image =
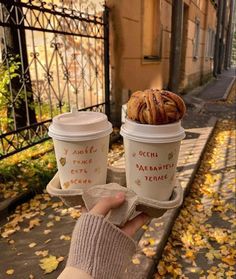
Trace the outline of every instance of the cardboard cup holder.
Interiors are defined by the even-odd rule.
[[[69,207],[85,206],[88,211],[102,198],[106,197],[113,196],[118,192],[124,192],[126,197],[125,201],[119,208],[111,210],[106,217],[109,221],[118,226],[122,226],[129,220],[136,216],[139,212],[143,212],[147,214],[151,217],[156,218],[160,217],[168,210],[173,209],[178,207],[182,204],[183,198],[183,192],[182,188],[177,181],[172,194],[169,201],[159,201],[143,197],[139,197],[135,192],[130,189],[113,182],[108,184],[91,186],[88,190],[84,191],[80,189],[69,189],[65,190],[61,188],[58,172],[49,183],[47,186],[47,191],[50,195],[58,197]],[[110,169],[109,168],[109,172],[115,171],[114,167]],[[125,171],[123,175],[125,176]]]

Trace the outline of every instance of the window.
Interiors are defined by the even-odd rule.
[[[143,55],[144,59],[151,60],[153,60],[160,59],[161,55],[161,34],[162,34],[161,30],[160,15],[160,0],[143,0],[143,36],[142,34]]]
[[[214,30],[210,30],[212,31],[211,34],[211,38],[210,53],[210,58],[213,58],[214,56],[215,41],[215,34]]]
[[[205,57],[208,58],[213,58],[214,56],[214,50],[215,38],[215,34],[214,30],[213,30],[210,28],[208,28],[207,37],[205,53]]]
[[[210,56],[210,50],[211,36],[211,29],[209,28],[208,27],[206,39],[205,52],[205,58],[209,58]]]
[[[197,17],[196,19],[195,22],[195,33],[194,38],[193,53],[193,58],[196,59],[198,58],[199,47],[200,35],[200,21]]]

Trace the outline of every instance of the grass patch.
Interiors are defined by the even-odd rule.
[[[21,152],[0,161],[0,200],[16,196],[21,193],[29,189],[33,189],[44,188],[51,179],[57,170],[55,157],[53,149],[52,141],[50,140]]]

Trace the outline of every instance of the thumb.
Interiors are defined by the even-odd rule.
[[[115,195],[117,196],[111,197],[107,197],[100,200],[90,211],[90,213],[96,214],[103,215],[105,216],[111,209],[119,207],[125,200],[125,194],[122,192],[120,192]]]

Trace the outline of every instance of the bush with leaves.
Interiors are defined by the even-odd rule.
[[[12,103],[12,97],[9,89],[11,84],[11,80],[19,76],[18,70],[19,70],[21,64],[18,60],[18,56],[10,56],[8,59],[8,64],[6,65],[5,61],[1,64],[0,65],[0,119],[1,117],[0,128],[2,134],[6,131],[7,125],[11,123],[12,119],[8,117],[7,113],[7,109]]]

